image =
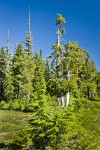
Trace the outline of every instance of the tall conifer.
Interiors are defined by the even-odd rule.
[[[12,59],[10,47],[10,40],[9,31],[8,29],[7,36],[7,43],[5,51],[6,49],[6,66],[5,77],[4,86],[5,86],[4,90],[6,101],[12,100],[13,98],[13,84],[12,69]]]
[[[31,53],[32,45],[32,41],[31,30],[30,17],[30,8],[29,6],[28,13],[28,27],[26,37],[26,42],[25,42],[27,49],[26,47],[26,51],[29,55]]]
[[[5,86],[4,88],[4,83],[6,76],[6,55],[4,47],[3,47],[1,48],[0,49],[0,101],[3,100],[5,100],[5,96],[4,92]]]
[[[25,100],[27,102],[29,102],[30,98],[31,99],[33,92],[33,88],[32,84],[34,71],[34,63],[31,55],[27,55],[29,54],[23,52],[22,48],[22,44],[19,44],[16,50],[13,60],[13,64],[14,78],[14,89],[15,93],[14,91],[15,98],[19,98]]]
[[[34,57],[35,59],[35,65],[34,80],[33,80],[34,94],[38,95],[37,96],[37,99],[41,101],[42,96],[44,96],[46,91],[46,85],[44,77],[45,68],[42,60],[41,56],[37,55],[39,54],[37,52]]]
[[[64,30],[63,25],[64,25],[66,21],[65,18],[63,18],[61,14],[57,14],[56,21],[56,25],[58,29],[57,33],[58,37],[57,35],[57,41],[56,43],[52,45],[53,53],[51,55],[52,59],[51,68],[53,73],[55,77],[56,78],[60,78],[62,81],[63,79],[63,64],[64,48],[62,43],[63,39],[62,41],[62,36],[65,32],[65,28]],[[59,106],[61,102],[60,101],[60,96],[61,98],[63,108],[64,106],[64,93],[60,92],[62,93],[57,92],[59,93],[58,96],[58,102]],[[57,80],[61,81],[59,79]]]

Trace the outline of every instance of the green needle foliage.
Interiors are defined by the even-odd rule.
[[[35,62],[35,66],[34,79],[33,81],[34,93],[37,93],[37,96],[44,95],[45,95],[46,89],[46,85],[44,77],[45,67],[42,60],[42,57],[37,54],[39,53],[36,53],[34,57]]]
[[[62,138],[62,136],[65,132],[66,128],[66,123],[64,110],[60,107],[51,103],[51,101],[47,98],[49,97],[45,97],[45,100],[41,108],[41,105],[34,113],[33,117],[30,121],[31,128],[30,129],[31,137],[33,142],[33,146],[37,149],[46,149],[50,148],[53,149],[57,149],[58,145],[59,145]]]
[[[4,48],[3,46],[0,50],[0,100],[5,100],[4,87],[4,83],[6,76],[6,54],[4,50]]]

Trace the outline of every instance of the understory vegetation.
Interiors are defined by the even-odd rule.
[[[92,150],[99,150],[100,148],[100,116],[99,118],[100,112],[100,102],[96,101],[92,101],[85,99],[80,99],[71,98],[71,102],[69,105],[68,109],[63,109],[59,106],[55,105],[55,104],[51,106],[44,106],[44,113],[42,109],[38,114],[36,110],[33,115],[33,112],[24,112],[12,110],[1,110],[0,113],[0,148],[3,149],[9,149],[13,150],[22,149],[34,149],[34,147],[37,149],[51,149],[55,150],[60,149],[69,150],[76,149],[83,150],[81,149]]]
[[[40,53],[34,51],[34,56],[32,50],[32,40],[30,26],[28,27],[25,44],[26,44],[26,49],[24,49],[22,43],[20,43],[15,47],[15,51],[12,57],[9,46],[9,35],[7,41],[7,46],[0,47],[0,149],[11,150],[19,150],[23,149],[32,150],[99,150],[100,148],[100,81],[100,72],[98,72],[96,68],[95,63],[90,57],[89,52],[79,47],[75,41],[64,43],[62,37],[65,32],[64,25],[66,22],[65,18],[63,18],[61,14],[58,14],[56,18],[57,33],[58,35],[57,42],[51,46],[52,50],[51,55],[44,60],[42,56],[42,50],[40,50]]]

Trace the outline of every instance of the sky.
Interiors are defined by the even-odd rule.
[[[0,47],[5,46],[7,42],[7,32],[9,28],[10,36],[10,47],[13,54],[15,47],[15,43],[20,44],[18,43],[23,42],[24,47],[24,43],[28,24],[27,25],[28,19],[28,7],[30,4],[31,18],[31,28],[33,40],[33,50],[38,51],[41,49],[43,50],[43,57],[49,56],[52,52],[51,45],[55,43],[57,39],[57,28],[55,24],[55,19],[57,15],[58,14],[62,14],[62,16],[66,19],[66,23],[64,27],[65,27],[66,33],[63,37],[66,42],[73,41],[77,41],[79,46],[80,47],[88,51],[91,57],[94,61],[96,65],[98,71],[100,71],[100,0],[0,0]]]

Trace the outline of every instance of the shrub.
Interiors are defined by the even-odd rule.
[[[15,101],[10,102],[10,104],[9,108],[15,110],[21,110],[21,104],[19,100],[17,99],[13,100]]]
[[[9,108],[9,104],[2,100],[0,103],[0,109],[8,109]]]

